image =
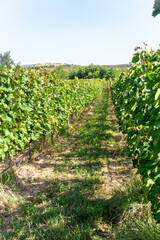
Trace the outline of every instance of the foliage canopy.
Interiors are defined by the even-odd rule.
[[[143,176],[143,191],[152,203],[152,208],[157,220],[160,222],[160,147],[159,149],[160,143],[160,50],[155,51],[140,50],[142,47],[136,47],[136,53],[133,55],[131,67],[127,71],[122,73],[118,79],[112,82],[112,94],[116,112],[121,128],[127,137],[128,147],[128,152],[130,157],[133,157],[133,165],[137,168],[139,173]]]
[[[153,8],[154,9],[152,14],[155,18],[160,12],[160,0],[155,0],[155,2]]]

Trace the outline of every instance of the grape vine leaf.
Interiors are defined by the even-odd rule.
[[[155,100],[157,100],[159,98],[160,94],[160,88],[158,88],[155,95]]]

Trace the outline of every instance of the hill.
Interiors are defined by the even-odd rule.
[[[46,63],[44,64],[34,64],[22,65],[22,68],[27,69],[27,68],[32,69],[36,68],[34,67],[45,68],[53,69],[56,68],[58,66],[64,66],[65,68],[69,68],[75,66],[81,66],[79,65],[70,64],[54,63]],[[113,68],[118,68],[116,67],[125,68],[131,66],[128,64],[119,64],[115,65],[100,65],[105,67],[107,66]]]

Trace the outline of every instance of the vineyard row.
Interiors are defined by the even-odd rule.
[[[12,68],[8,68],[2,65],[0,68],[0,155],[1,159],[5,159],[6,155],[13,156],[17,150],[23,149],[32,141],[40,138],[44,138],[48,131],[53,133],[58,129],[64,125],[69,117],[76,113],[86,106],[101,94],[105,83],[105,80],[100,81],[99,79],[79,80],[78,79],[72,80],[58,80],[54,77],[43,70],[24,70],[20,67]]]
[[[145,195],[152,203],[152,208],[158,222],[160,219],[160,50],[154,51],[141,50],[141,48],[137,47],[133,56],[132,63],[129,69],[123,71],[117,79],[111,82],[112,96],[117,116],[119,120],[120,128],[127,137],[128,149],[129,156],[133,158],[133,165],[137,168],[143,179],[143,191]]]

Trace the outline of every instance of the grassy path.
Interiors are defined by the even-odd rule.
[[[73,122],[63,135],[58,137],[54,146],[48,147],[46,151],[37,156],[31,164],[27,163],[14,170],[14,175],[19,187],[19,193],[23,199],[18,209],[16,208],[12,211],[3,217],[1,224],[3,235],[8,239],[52,239],[63,240],[67,239],[71,240],[108,239],[112,239],[111,225],[117,222],[117,217],[110,208],[112,195],[112,191],[115,187],[124,188],[124,184],[132,174],[132,169],[131,164],[126,155],[126,144],[121,133],[119,132],[116,118],[114,114],[113,107],[110,96],[109,88],[106,88],[102,97],[93,104],[90,109]]]

